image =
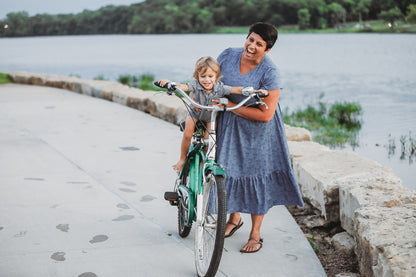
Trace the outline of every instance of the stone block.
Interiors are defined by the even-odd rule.
[[[164,94],[158,94],[153,96],[153,101],[156,106],[157,114],[158,112],[158,117],[162,119],[172,123],[176,125],[180,125],[178,124],[185,119],[188,114],[186,109],[183,103],[179,98],[175,96],[171,96]]]
[[[341,225],[348,233],[352,235],[354,231],[353,221],[355,211],[361,207],[372,205],[387,207],[398,206],[409,203],[416,203],[416,192],[410,189],[402,187],[400,178],[389,172],[379,172],[379,174],[361,174],[340,179],[336,181],[339,187],[340,217]]]
[[[317,208],[326,219],[333,222],[339,222],[339,185],[337,182],[338,179],[353,175],[366,173],[373,174],[380,174],[380,172],[388,171],[392,170],[382,166],[378,163],[372,160],[366,159],[351,151],[332,150],[330,151],[317,151],[316,154],[293,158],[293,169],[301,190],[303,198]]]
[[[100,94],[101,98],[109,101],[113,101],[113,93],[119,90],[128,89],[129,87],[120,83],[116,82],[106,82],[101,86],[101,90]]]
[[[355,229],[354,236],[356,244],[355,250],[359,263],[360,272],[362,276],[380,276],[387,277],[394,276],[407,277],[416,276],[416,265],[415,261],[416,253],[416,204],[405,204],[401,206],[384,207],[378,206],[369,206],[358,209],[355,213],[354,223]]]
[[[291,161],[293,166],[293,159],[295,158],[309,156],[315,155],[323,151],[329,151],[331,150],[327,147],[318,143],[311,141],[287,141],[290,154]],[[287,126],[289,125],[285,125],[285,127]]]
[[[63,89],[65,85],[64,77],[60,76],[58,76],[45,74],[42,76],[44,84],[43,85],[45,86],[59,88],[59,89]]]
[[[126,105],[127,107],[127,101],[129,97],[133,98],[137,96],[134,95],[138,93],[133,89],[127,86],[120,88],[112,91],[112,100],[113,102],[118,103],[122,105]]]
[[[12,72],[8,73],[8,75],[12,81],[17,83],[24,84],[32,84],[32,78],[37,75],[33,74],[35,73],[30,73],[22,71],[15,71],[17,72]]]
[[[288,125],[285,124],[285,127],[286,137],[288,141],[312,141],[312,137],[310,131],[304,128],[299,127],[295,127]]]

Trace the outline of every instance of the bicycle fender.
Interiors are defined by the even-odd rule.
[[[214,175],[225,176],[226,176],[226,173],[223,167],[217,164],[207,164],[205,167],[205,172],[211,171]]]

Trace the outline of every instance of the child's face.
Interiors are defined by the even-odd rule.
[[[205,72],[200,72],[198,75],[198,80],[201,85],[206,89],[204,90],[210,91],[212,90],[215,82],[217,78],[217,73],[214,71],[209,67],[208,67]]]

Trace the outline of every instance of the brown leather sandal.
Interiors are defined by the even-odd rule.
[[[259,248],[253,251],[249,251],[241,249],[240,252],[243,253],[254,253],[258,251],[262,248],[263,243],[263,239],[261,237],[258,241],[256,238],[250,237],[252,238],[249,238],[248,242],[251,240],[253,240],[255,241],[249,244],[250,243],[248,243],[244,246],[251,246],[257,244],[261,245],[259,247]]]
[[[235,224],[235,223],[228,221],[227,224],[230,224],[236,226],[234,227],[233,227],[228,235],[225,235],[225,238],[232,236],[243,224],[241,217],[238,224]]]

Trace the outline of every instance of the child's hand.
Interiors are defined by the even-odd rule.
[[[166,79],[162,79],[158,81],[158,82],[161,87],[165,87],[165,85],[171,82],[170,80]]]

